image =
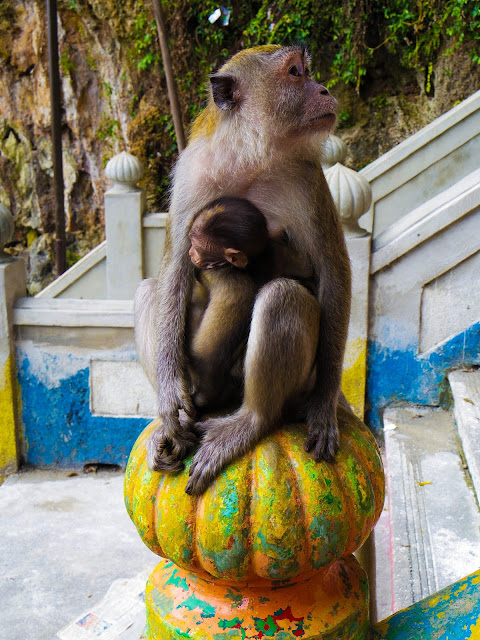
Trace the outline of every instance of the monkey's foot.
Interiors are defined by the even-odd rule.
[[[324,420],[309,421],[309,430],[305,445],[305,450],[311,453],[313,459],[317,462],[324,460],[328,462],[333,462],[339,450],[339,432],[336,417],[328,421]]]
[[[185,490],[188,495],[201,495],[218,475],[225,465],[224,457],[218,446],[211,442],[202,445],[200,449],[195,455],[189,473],[190,477]]]
[[[259,441],[261,431],[260,426],[250,413],[240,410],[231,415],[207,419],[194,425],[195,430],[204,434],[202,442],[199,449],[196,453],[189,471],[190,478],[185,489],[188,495],[201,495],[219,474],[225,466],[242,455]]]

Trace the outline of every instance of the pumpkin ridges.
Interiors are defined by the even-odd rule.
[[[137,466],[137,475],[134,488],[133,504],[138,505],[135,510],[137,514],[137,518],[135,522],[136,526],[139,531],[142,524],[147,527],[147,533],[141,534],[142,540],[152,551],[158,555],[163,556],[164,554],[158,535],[156,525],[157,525],[156,508],[157,501],[152,499],[151,493],[152,485],[151,479],[152,473],[148,468],[147,460],[145,457],[142,462]],[[145,481],[146,478],[150,478],[150,482]],[[163,482],[161,479],[159,485],[161,486]]]
[[[369,477],[362,464],[362,460],[357,457],[345,434],[341,432],[340,449],[333,464],[338,480],[348,498],[346,501],[349,525],[349,533],[347,545],[341,555],[344,556],[352,553],[360,547],[368,536],[374,524],[375,504],[374,490]],[[355,479],[349,477],[348,468],[352,471],[355,466]],[[362,509],[362,502],[371,503],[371,508]]]
[[[301,511],[301,519],[303,526],[303,539],[306,543],[301,548],[301,553],[297,556],[297,560],[300,567],[297,574],[310,569],[306,566],[311,555],[311,541],[307,533],[306,522],[306,512],[301,490],[297,475],[295,471],[295,466],[289,451],[289,449],[284,440],[283,435],[284,430],[275,432],[274,437],[280,447],[282,454],[289,462],[288,466],[289,474],[292,480],[292,485],[295,491],[295,500]]]
[[[125,487],[127,509],[147,545],[189,571],[196,571],[209,580],[209,574],[232,581],[256,582],[256,575],[261,579],[282,580],[320,568],[356,549],[365,538],[378,516],[383,490],[381,459],[372,436],[358,420],[349,414],[340,411],[341,451],[335,463],[315,463],[309,454],[304,451],[305,425],[290,425],[278,430],[264,440],[251,452],[229,465],[200,499],[190,498],[185,492],[191,458],[186,461],[186,469],[175,477],[148,471],[146,459],[146,442],[156,423],[151,423],[137,440],[127,468]],[[202,519],[207,512],[216,524],[213,531]],[[204,547],[200,546],[202,525],[204,529]]]
[[[201,510],[197,510],[196,522],[197,520],[196,546],[200,563],[204,570],[216,577],[223,577],[234,580],[245,579],[249,572],[248,555],[248,535],[245,526],[245,515],[249,507],[248,494],[248,469],[250,465],[249,455],[244,455],[233,464],[229,465],[219,477],[209,488],[205,494]]]
[[[354,424],[344,420],[341,428],[345,431],[350,445],[356,452],[357,456],[361,459],[363,468],[366,470],[373,488],[373,492],[375,504],[375,510],[374,523],[376,523],[382,511],[385,497],[385,477],[383,471],[383,464],[378,446],[372,434],[366,428],[358,428],[359,424],[363,425],[357,417]]]
[[[306,480],[299,468],[305,469],[304,460],[297,458],[307,455],[310,460],[310,456],[303,451],[303,445],[305,438],[304,429],[299,425],[289,427],[290,438],[295,438],[292,445],[292,440],[287,440],[284,430],[278,431],[275,437],[281,442],[283,451],[290,461],[290,467],[295,478],[295,482],[301,497],[301,502],[303,517],[305,525],[305,539],[307,550],[305,565],[308,561],[315,564],[315,549],[312,538],[313,518],[310,514],[311,509],[307,509],[305,505],[305,501],[309,502],[309,496],[313,493],[306,488]],[[306,569],[301,564],[301,571]],[[319,563],[318,566],[323,566],[324,563]],[[307,567],[306,570],[310,569],[312,567]]]
[[[132,482],[133,472],[134,470],[138,471],[140,464],[138,461],[138,451],[143,444],[148,438],[153,430],[157,425],[159,419],[156,419],[145,428],[139,435],[133,446],[126,469],[124,483],[124,498],[127,511],[132,519],[132,507],[135,490],[136,482],[138,479],[138,472],[136,475],[134,480]]]
[[[253,521],[252,507],[254,488],[255,478],[254,471],[256,463],[257,453],[256,447],[254,447],[251,453],[250,463],[248,467],[248,480],[247,484],[250,488],[248,495],[248,508],[246,514],[248,528],[247,545],[247,559],[249,571],[253,573]]]
[[[188,481],[188,465],[184,472],[175,475],[167,474],[159,474],[163,479],[162,489],[158,495],[157,504],[157,530],[160,543],[164,549],[165,555],[179,566],[189,570],[194,570],[198,567],[198,563],[192,552],[192,532],[190,527],[192,520],[192,511],[195,507],[195,500],[185,493],[185,488]]]
[[[152,504],[151,511],[153,515],[153,526],[156,540],[159,547],[161,548],[160,539],[158,528],[158,523],[157,506],[159,499],[159,497],[162,491],[165,480],[164,476],[159,482],[155,492],[155,498]],[[163,548],[159,554],[159,555],[165,558],[165,554]]]
[[[305,535],[304,525],[297,517],[298,505],[290,500],[292,489],[292,483],[288,469],[287,459],[283,456],[278,442],[271,435],[257,445],[258,463],[255,470],[256,482],[256,490],[252,498],[253,507],[251,511],[255,520],[252,525],[253,539],[253,567],[257,575],[274,580],[284,580],[298,574],[299,566],[297,559],[302,550],[302,540]]]

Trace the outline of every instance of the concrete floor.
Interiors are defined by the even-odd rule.
[[[116,472],[104,472],[68,477],[68,472],[26,471],[9,477],[0,487],[0,640],[53,640],[60,629],[103,598],[114,580],[134,577],[141,572],[156,565],[159,559],[145,547],[128,516],[123,503],[123,474]],[[138,620],[134,629],[120,636],[121,640],[137,637],[143,623]]]

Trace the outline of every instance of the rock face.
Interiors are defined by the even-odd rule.
[[[123,149],[128,149],[143,161],[147,169],[143,184],[146,189],[150,209],[160,210],[168,182],[168,174],[176,155],[176,147],[168,111],[168,104],[150,4],[135,0],[59,0],[58,15],[60,64],[63,100],[63,151],[68,252],[66,262],[72,263],[103,239],[103,195],[107,184],[103,169],[107,160]],[[6,248],[11,253],[28,257],[28,288],[33,295],[54,278],[53,253],[54,208],[48,67],[46,10],[44,0],[2,0],[0,7],[0,201],[14,213],[16,228],[14,239]],[[466,44],[447,57],[440,56],[433,70],[434,86],[426,90],[424,73],[399,72],[394,85],[390,71],[376,69],[358,96],[352,90],[338,83],[333,91],[340,97],[340,135],[349,145],[347,164],[356,169],[367,164],[480,87],[479,66],[473,63]],[[174,69],[178,79],[185,124],[196,112],[204,99],[200,89],[211,66],[218,66],[223,59],[217,50],[205,64],[197,60],[195,49],[200,32],[194,28],[190,34],[184,6],[165,4],[171,35]]]
[[[96,2],[80,7],[72,0],[59,7],[59,51],[63,100],[62,127],[66,222],[70,252],[67,258],[71,262],[103,240],[103,198],[106,180],[103,170],[106,160],[128,146],[132,99],[137,93],[140,80],[135,64],[128,62],[128,46],[122,42],[123,31],[129,27],[124,15],[118,16],[117,2]],[[44,2],[29,0],[8,0],[0,10],[0,201],[10,208],[15,217],[16,233],[11,253],[27,253],[29,261],[29,292],[34,295],[53,278],[53,245],[54,213],[52,158],[46,15]],[[122,13],[130,11],[133,19],[132,2],[122,3]],[[117,16],[117,21],[108,19],[113,15]]]

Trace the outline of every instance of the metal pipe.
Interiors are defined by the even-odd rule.
[[[163,62],[172,117],[179,151],[185,149],[186,143],[179,100],[173,73],[170,55],[168,45],[163,12],[161,5],[161,0],[153,0],[153,5]]]
[[[55,248],[57,276],[62,274],[66,269],[65,213],[64,208],[64,187],[62,153],[61,122],[61,97],[58,50],[57,7],[56,0],[47,0],[48,47],[51,109],[51,127],[53,154],[54,187],[55,199]]]

